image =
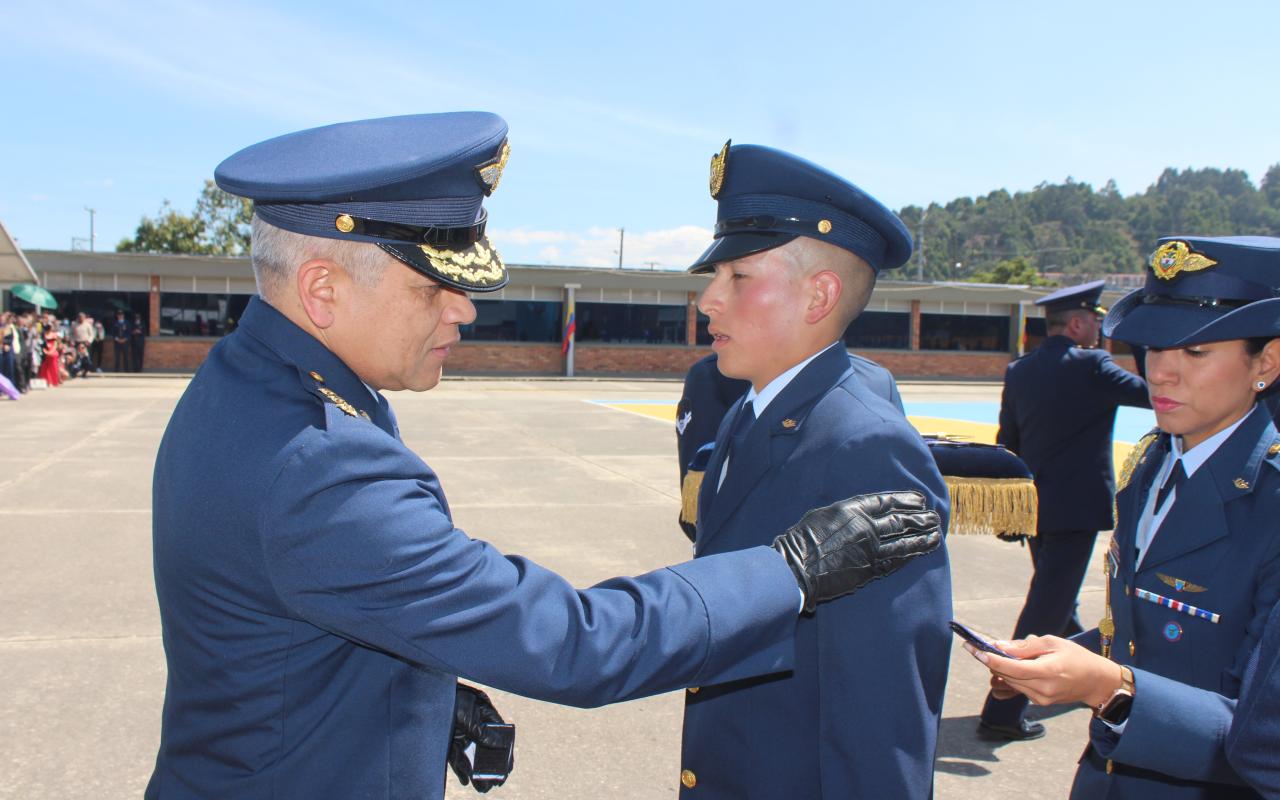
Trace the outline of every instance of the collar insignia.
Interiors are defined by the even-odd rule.
[[[1161,573],[1157,573],[1158,578],[1164,583],[1178,591],[1184,591],[1198,593],[1207,591],[1206,587],[1203,587],[1179,578],[1175,578]]]
[[[508,141],[504,139],[496,156],[492,159],[477,166],[476,171],[481,182],[484,187],[486,196],[491,195],[498,185],[510,155],[510,149]]]
[[[722,188],[726,173],[731,140],[727,140],[718,154],[714,155],[711,160],[710,177],[709,181],[710,193],[713,199],[717,198]]]
[[[370,420],[369,416],[366,412],[358,410],[335,392],[323,386],[317,386],[318,390],[329,400],[335,404],[338,408],[346,414],[353,417],[360,417],[366,420]]]
[[[1157,278],[1164,280],[1171,280],[1182,272],[1191,272],[1203,270],[1215,266],[1218,262],[1191,250],[1187,243],[1180,241],[1172,241],[1160,246],[1150,257],[1150,266]]]
[[[790,418],[788,418],[783,420],[781,424],[783,428],[788,429],[794,429],[797,425],[797,421]]]

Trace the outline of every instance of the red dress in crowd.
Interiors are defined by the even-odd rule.
[[[56,386],[60,384],[59,362],[60,358],[57,339],[53,336],[47,336],[45,342],[42,361],[38,371],[38,377],[46,380],[49,386]]]

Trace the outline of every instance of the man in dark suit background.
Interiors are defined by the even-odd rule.
[[[1075,614],[1076,599],[1099,531],[1113,528],[1114,485],[1112,436],[1117,408],[1123,405],[1150,408],[1146,382],[1117,365],[1106,351],[1098,348],[1103,309],[1098,303],[1105,282],[1097,281],[1059,290],[1036,301],[1045,311],[1048,337],[1038,347],[1007,367],[996,440],[1023,459],[1033,474],[1039,498],[1037,534],[1029,540],[1034,574],[1012,638],[1021,639],[1033,634],[1071,636],[1084,630]],[[1020,695],[1004,701],[988,695],[979,722],[980,733],[993,738],[1019,740],[1043,737],[1044,726],[1025,719],[1026,697]]]

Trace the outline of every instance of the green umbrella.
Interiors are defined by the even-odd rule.
[[[58,308],[58,303],[53,294],[47,290],[34,284],[25,283],[13,285],[10,290],[14,295],[40,308],[53,310]]]

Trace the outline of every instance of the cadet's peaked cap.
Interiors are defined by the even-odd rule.
[[[1035,304],[1042,307],[1049,313],[1079,309],[1087,309],[1103,315],[1108,310],[1099,304],[1099,299],[1105,285],[1105,281],[1099,280],[1057,290],[1036,300]]]
[[[288,134],[247,147],[223,161],[215,171],[215,183],[226,192],[253,200],[255,213],[265,222],[299,234],[375,244],[410,267],[442,283],[462,290],[482,292],[503,288],[508,279],[504,264],[485,236],[486,214],[481,201],[497,187],[509,155],[506,123],[496,115],[483,112],[458,112],[402,116],[342,123]]]
[[[1280,336],[1280,238],[1253,236],[1219,237],[1176,236],[1162,238],[1150,258],[1145,286],[1123,297],[1104,318],[1103,333],[1113,339],[1150,347],[1169,348],[1236,339]]]
[[[859,256],[876,271],[904,265],[912,253],[912,238],[904,225],[894,213],[855,185],[813,163],[783,151],[756,145],[726,145],[711,161],[711,194],[718,202],[715,240],[688,270],[693,273],[711,272],[716,264],[781,246],[802,235],[841,247]]]

